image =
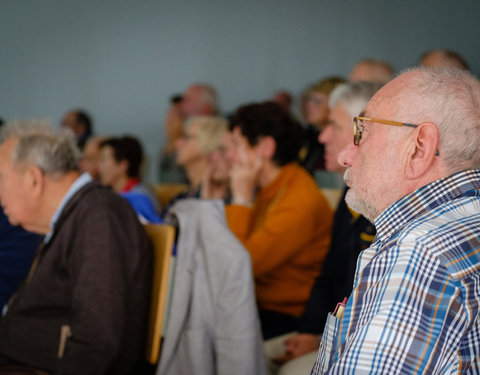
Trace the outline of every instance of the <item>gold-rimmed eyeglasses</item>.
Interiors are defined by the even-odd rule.
[[[362,137],[362,134],[364,130],[364,125],[363,127],[362,121],[368,121],[375,122],[387,125],[400,126],[405,126],[415,128],[419,126],[416,124],[404,123],[395,121],[370,118],[358,116],[353,118],[354,136],[354,145],[358,146]]]

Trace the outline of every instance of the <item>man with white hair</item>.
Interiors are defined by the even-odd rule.
[[[335,316],[331,316],[324,331],[332,335],[323,335],[318,358],[311,374],[378,373],[415,374],[436,373],[479,373],[480,302],[480,170],[480,82],[469,73],[456,69],[417,68],[401,75],[378,91],[359,116],[354,118],[354,140],[340,153],[339,162],[346,167],[345,180],[350,188],[346,196],[347,204],[354,210],[361,213],[375,224],[377,232],[374,243],[360,255],[353,290],[344,309],[340,308]]]
[[[183,95],[180,107],[180,111],[184,118],[196,115],[215,115],[218,111],[218,102],[216,89],[211,85],[203,83],[197,83],[190,86]]]
[[[91,180],[87,173],[80,175],[78,168],[79,153],[70,135],[55,133],[49,128],[35,121],[11,123],[2,132],[0,151],[0,201],[11,224],[21,225],[27,230],[46,235],[44,241],[38,250],[30,271],[24,284],[9,302],[0,323],[0,374],[48,373],[63,374],[125,374],[131,372],[142,353],[145,341],[151,273],[151,250],[148,239],[133,210],[124,199]]]

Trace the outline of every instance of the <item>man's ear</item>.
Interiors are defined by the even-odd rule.
[[[24,173],[24,179],[26,188],[31,192],[33,197],[40,198],[44,190],[45,184],[44,178],[44,174],[36,165],[32,165],[27,167]]]
[[[437,126],[430,122],[426,122],[419,125],[414,132],[412,141],[409,147],[407,154],[406,176],[409,178],[414,179],[424,175],[435,161],[439,143],[439,134]]]
[[[275,154],[276,150],[276,142],[273,137],[269,136],[265,136],[263,137],[262,137],[258,144],[259,145],[259,149],[261,156],[267,159],[272,159]]]

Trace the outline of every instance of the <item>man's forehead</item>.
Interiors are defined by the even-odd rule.
[[[13,167],[13,161],[12,163],[13,155],[13,150],[15,146],[18,142],[18,139],[11,137],[9,138],[8,138],[0,144],[0,166],[2,170],[2,172],[6,170],[7,169],[12,169]]]
[[[349,113],[347,109],[343,103],[337,103],[337,104],[333,106],[329,112],[327,121],[332,124],[339,117],[344,118],[342,117],[348,116],[351,121],[351,119]]]
[[[188,88],[185,94],[185,96],[191,97],[195,97],[200,96],[202,92],[202,88],[199,86],[190,86],[192,87]]]
[[[18,138],[14,137],[7,137],[0,145],[0,155],[3,157],[7,156],[11,156],[12,152],[14,148],[18,142]]]
[[[386,85],[376,92],[367,104],[359,115],[363,117],[377,117],[386,115],[387,116],[391,115],[396,104],[396,98],[399,91],[398,86],[392,81]]]

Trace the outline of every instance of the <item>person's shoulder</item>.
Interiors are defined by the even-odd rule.
[[[296,163],[291,163],[286,166],[288,169],[287,174],[288,172],[289,185],[291,189],[297,189],[314,191],[318,191],[318,188],[313,177],[309,174],[305,168],[301,166]]]
[[[118,213],[124,215],[128,215],[134,213],[129,204],[125,199],[108,188],[96,182],[90,182],[84,186],[72,197],[71,204],[76,206],[78,210],[86,210],[89,212],[96,212],[94,211]]]
[[[477,254],[478,248],[476,239],[480,238],[480,212],[471,211],[458,201],[445,204],[441,211],[427,212],[423,215],[408,223],[399,233],[398,245],[422,251],[422,255],[437,259],[440,264],[447,269],[454,279],[462,279],[467,277],[480,267],[480,259]]]
[[[313,178],[304,168],[296,164],[289,165],[290,171],[290,179],[286,194],[290,197],[295,197],[297,204],[318,208],[318,206],[328,206],[328,202]]]

